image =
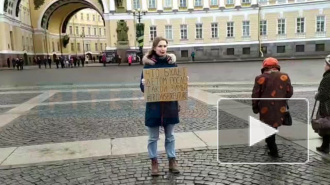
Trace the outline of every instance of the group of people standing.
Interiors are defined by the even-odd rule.
[[[12,58],[7,58],[7,67],[10,68],[11,68],[11,63],[13,68],[13,69],[22,70],[23,70],[24,62],[26,62],[22,59],[24,58],[20,58],[16,57],[18,58],[14,58],[10,59]]]
[[[34,63],[36,63],[39,67],[40,70],[41,68],[41,66],[44,65],[46,70],[48,64],[49,68],[52,68],[52,62],[56,63],[56,67],[57,69],[61,67],[62,68],[67,68],[80,67],[81,64],[83,68],[85,64],[85,58],[81,56],[79,57],[59,57],[55,57],[54,61],[53,61],[52,61],[51,57],[46,57],[46,56],[42,59],[39,57],[35,57],[34,59]]]

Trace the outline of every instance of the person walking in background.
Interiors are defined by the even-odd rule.
[[[130,54],[128,57],[128,62],[129,66],[131,66],[133,58],[132,54],[131,56]]]
[[[58,57],[56,57],[55,62],[57,69],[59,69],[59,64],[60,62]]]
[[[195,54],[194,50],[191,54],[192,60],[193,61],[195,61]]]
[[[10,58],[7,58],[7,67],[10,68]]]
[[[42,62],[40,58],[41,57],[37,57],[37,63],[39,67],[40,70],[41,68],[41,66]]]
[[[48,62],[49,68],[51,68],[52,62],[50,55],[48,58]]]
[[[321,124],[318,122],[323,121],[325,125],[326,124],[330,125],[330,55],[328,55],[325,59],[325,68],[324,66],[325,71],[324,73],[318,89],[318,93],[315,96],[315,100],[319,102],[319,106],[317,114],[317,120],[312,120],[317,122],[315,123]],[[330,129],[324,128],[320,128],[318,129],[314,129],[322,138],[322,144],[321,146],[316,148],[317,151],[327,154],[329,154],[330,148]]]
[[[106,54],[103,54],[102,58],[102,62],[104,67],[106,66]]]
[[[16,60],[13,56],[12,61],[13,69],[15,69],[16,65]]]
[[[23,58],[21,58],[19,59],[20,63],[19,61],[20,66],[20,70],[23,70],[24,61]]]
[[[293,94],[293,88],[288,74],[280,72],[281,69],[278,63],[277,59],[270,57],[271,58],[266,58],[263,62],[262,74],[256,77],[252,93],[252,98],[270,98],[274,99],[279,98],[291,98]],[[274,101],[266,100],[253,100],[252,103],[253,113],[258,114],[259,112],[260,120],[263,122],[276,129],[281,126],[284,120],[285,113],[287,112],[287,100],[272,100]],[[266,139],[266,141],[269,151],[268,155],[275,158],[279,158],[281,157],[278,152],[278,147],[277,149],[275,134]]]
[[[175,147],[174,126],[179,123],[179,108],[178,101],[172,101],[168,102],[146,102],[145,125],[148,130],[149,137],[147,149],[148,148],[149,157],[151,160],[151,176],[158,176],[159,174],[157,155],[157,144],[159,137],[159,129],[161,126],[164,127],[165,135],[165,147],[167,155],[169,162],[169,171],[173,173],[180,173],[177,164],[176,158]],[[143,57],[144,69],[166,68],[173,67],[177,67],[176,63],[176,56],[172,54],[167,54],[167,49],[168,41],[164,38],[160,37],[156,37],[153,42],[152,48],[147,55]],[[140,84],[141,91],[144,93],[144,83],[143,72],[142,72]]]
[[[44,62],[43,60],[45,68],[46,70],[47,67],[47,63],[48,61],[46,56],[44,56]]]

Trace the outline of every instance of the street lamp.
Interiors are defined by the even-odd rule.
[[[135,10],[133,10],[134,21],[136,16],[138,20],[138,24],[139,26],[137,30],[136,28],[136,40],[138,41],[139,45],[140,64],[142,64],[143,52],[143,45],[144,39],[143,41],[144,35],[144,26],[145,25],[141,24],[142,14],[145,15],[146,13],[144,10],[143,12],[139,9]]]
[[[83,32],[80,37],[82,38],[83,44],[83,55],[85,59],[85,54],[84,43],[85,33]]]

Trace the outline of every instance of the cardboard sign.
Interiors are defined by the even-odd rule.
[[[143,75],[145,80],[144,89],[144,97],[146,102],[154,102],[175,101],[188,100],[188,86],[187,69],[184,67],[175,67],[173,68],[167,68],[145,69],[143,71]]]

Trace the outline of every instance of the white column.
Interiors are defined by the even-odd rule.
[[[143,12],[147,12],[148,10],[147,4],[147,0],[142,0],[142,10]]]
[[[173,0],[172,9],[174,11],[178,11],[178,0]]]
[[[108,5],[107,0],[102,0],[102,2],[104,9],[104,13],[109,13],[109,9]]]
[[[194,4],[193,0],[188,0],[188,10],[194,10]]]
[[[219,3],[219,9],[225,9],[225,0],[220,0]]]
[[[126,0],[126,8],[128,12],[131,12],[132,10],[132,1],[130,0]]]
[[[241,0],[235,0],[235,8],[241,8]]]
[[[163,0],[157,0],[157,12],[163,12]]]
[[[253,7],[258,6],[258,1],[256,0],[252,0],[251,2],[251,6],[255,6]]]
[[[113,0],[109,0],[110,2],[109,1],[110,7],[110,12],[115,12],[115,8],[116,10],[115,5],[115,1]]]
[[[205,10],[209,10],[210,6],[209,4],[209,0],[204,0],[203,5],[203,9]]]

